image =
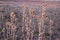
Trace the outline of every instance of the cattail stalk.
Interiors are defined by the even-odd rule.
[[[11,28],[11,32],[12,38],[14,40],[16,40],[15,35],[15,31],[16,27],[13,23],[16,22],[16,16],[13,11],[12,13],[11,11],[10,15],[11,25],[12,23]]]
[[[10,34],[11,24],[10,22],[6,22],[6,26],[7,32],[7,39],[9,39],[9,37],[8,37]],[[8,35],[8,34],[9,34],[9,35]]]
[[[50,36],[49,40],[51,40],[52,31],[53,27],[53,20],[50,19],[49,23],[50,25],[49,29],[50,31],[49,30]]]
[[[44,21],[45,17],[44,19],[45,12],[46,8],[45,10],[46,4],[42,4],[42,11],[40,21],[39,25],[40,24],[39,26],[42,26],[40,27],[39,28],[39,39],[37,40],[43,40],[44,39],[43,35],[45,31]]]

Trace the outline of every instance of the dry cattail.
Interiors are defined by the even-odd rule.
[[[46,14],[44,13],[42,13],[42,16],[46,16]]]
[[[41,3],[43,4],[40,6],[45,7],[48,5],[46,3]]]
[[[14,12],[11,12],[10,15],[10,17],[14,18],[15,16]]]
[[[16,26],[14,25],[12,25],[12,29],[15,30],[16,28]]]
[[[46,18],[47,21],[49,19],[47,15]]]
[[[12,24],[8,21],[7,23],[6,21],[6,26],[10,27],[8,26]]]
[[[53,20],[50,19],[49,23],[51,27],[53,24]]]
[[[31,8],[29,11],[29,12],[31,16],[34,10]]]

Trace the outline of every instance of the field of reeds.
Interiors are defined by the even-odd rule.
[[[30,5],[22,4],[18,5],[15,3],[10,2],[12,3],[6,3],[0,2],[0,40],[60,40],[60,8],[58,7],[47,7],[47,4],[43,3],[40,5]]]

